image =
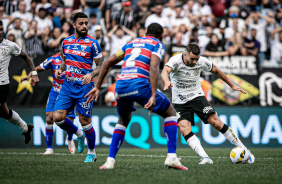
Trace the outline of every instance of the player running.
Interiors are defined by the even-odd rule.
[[[214,109],[205,97],[199,81],[201,71],[211,72],[215,74],[226,83],[234,90],[247,94],[244,90],[232,83],[224,73],[220,70],[211,62],[207,58],[200,56],[200,49],[198,45],[194,44],[189,44],[187,47],[187,51],[181,54],[171,57],[169,61],[165,65],[161,75],[162,79],[164,82],[164,91],[172,87],[172,102],[177,112],[178,119],[177,119],[179,128],[181,133],[190,147],[202,158],[199,164],[213,164],[213,162],[204,150],[199,140],[191,130],[191,125],[194,125],[194,112],[205,124],[209,123],[217,130],[221,132],[225,137],[228,140],[236,146],[240,146],[246,148],[230,127],[222,122]],[[247,163],[253,163],[254,159],[252,153]],[[168,78],[170,73],[170,79]]]
[[[47,148],[43,155],[49,155],[54,153],[52,145],[53,131],[53,114],[55,103],[61,89],[64,79],[56,79],[55,76],[55,71],[58,70],[62,61],[61,56],[60,58],[60,53],[59,53],[50,57],[43,62],[38,66],[34,69],[38,72],[41,72],[46,70],[50,68],[52,72],[53,82],[48,99],[46,107],[46,127],[45,131],[46,137],[46,142]],[[71,133],[67,133],[68,147],[70,153],[73,154],[75,153],[76,149],[75,143],[72,139],[73,134]],[[69,118],[73,123],[74,117],[75,119],[74,107],[72,107],[68,113],[67,116],[68,120]],[[31,72],[27,77],[21,79],[21,82],[25,80],[29,81],[29,80],[32,76]],[[63,39],[60,40],[59,48],[60,52],[62,50],[61,47]],[[85,140],[77,139],[82,141],[83,142]],[[80,145],[83,143],[78,143]],[[82,146],[84,147],[84,143]]]
[[[26,122],[22,120],[18,113],[10,109],[8,109],[7,104],[7,97],[9,93],[9,81],[8,68],[12,55],[21,57],[32,71],[32,75],[31,82],[32,86],[36,86],[38,84],[39,80],[37,74],[35,70],[34,63],[26,53],[22,51],[20,47],[15,43],[3,38],[3,23],[1,19],[0,22],[0,53],[1,51],[0,58],[0,117],[5,119],[9,121],[11,123],[19,127],[23,132],[22,134],[24,135],[25,139],[25,144],[29,143],[31,139],[31,132],[33,128],[33,124],[26,124]]]
[[[86,137],[88,144],[88,153],[84,162],[93,162],[96,160],[95,145],[95,132],[91,123],[91,118],[93,102],[86,104],[87,98],[83,98],[94,86],[93,77],[99,74],[102,58],[101,49],[97,40],[91,37],[87,34],[88,28],[88,16],[81,12],[74,14],[74,21],[73,25],[75,29],[75,34],[63,40],[61,56],[63,60],[59,68],[55,73],[57,79],[61,78],[62,71],[65,71],[65,76],[66,78],[63,84],[59,95],[58,96],[54,109],[53,119],[56,124],[64,130],[71,133],[75,133],[79,137]],[[85,134],[72,123],[66,116],[69,111],[68,110],[75,105],[76,105],[79,116],[79,120],[84,130]],[[93,70],[92,67],[94,60],[97,67]],[[79,147],[79,152],[81,152]]]
[[[159,72],[159,67],[160,61],[164,54],[164,46],[159,40],[162,36],[163,30],[162,26],[156,23],[148,25],[146,37],[136,39],[123,46],[122,49],[117,52],[106,60],[101,69],[96,86],[87,94],[88,98],[87,103],[92,101],[93,99],[97,100],[100,91],[101,85],[110,67],[116,64],[122,60],[124,60],[121,71],[116,83],[117,110],[119,115],[119,119],[112,136],[112,141],[110,147],[109,155],[105,164],[100,167],[100,169],[113,169],[116,155],[124,139],[126,129],[132,117],[132,111],[135,111],[134,102],[140,103],[146,109],[150,110],[149,114],[155,112],[164,118],[164,130],[167,140],[168,155],[165,161],[166,166],[182,170],[187,170],[187,168],[182,165],[176,155],[177,127],[176,111],[162,92],[157,91],[157,84]]]

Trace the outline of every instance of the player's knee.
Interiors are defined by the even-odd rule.
[[[46,122],[48,125],[52,125],[53,123],[53,117],[46,117]]]
[[[186,135],[191,132],[191,125],[189,125],[189,123],[184,121],[180,121],[178,124],[178,129],[179,127],[180,132],[182,135]]]
[[[87,125],[91,123],[91,118],[85,117],[87,116],[80,115],[79,118],[79,120],[82,126],[83,126]]]
[[[56,122],[60,122],[64,120],[66,118],[64,117],[63,116],[63,115],[57,112],[56,111],[53,115],[53,121]]]

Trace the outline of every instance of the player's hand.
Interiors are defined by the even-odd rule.
[[[82,85],[86,85],[90,83],[92,78],[92,77],[91,73],[85,75],[81,78],[83,79]]]
[[[234,90],[242,92],[243,94],[247,94],[243,89],[238,86],[235,85],[231,88]]]
[[[87,101],[86,102],[87,104],[93,101],[94,98],[96,103],[99,95],[100,89],[96,88],[95,86],[89,93],[84,96],[84,98],[88,97]]]
[[[21,78],[20,83],[22,83],[24,81],[29,81],[32,76],[31,71],[28,76],[23,78]]]
[[[55,71],[55,75],[56,79],[60,79],[62,77],[60,75],[62,74],[62,70],[59,69]]]
[[[32,86],[37,86],[39,81],[39,79],[37,75],[33,75],[31,78],[31,82]]]
[[[149,110],[149,116],[153,110],[154,107],[156,102],[156,97],[154,96],[152,96],[149,100],[144,106],[144,108]]]
[[[172,82],[170,81],[166,81],[164,85],[164,89],[162,90],[167,90],[168,88],[172,88],[173,86]]]

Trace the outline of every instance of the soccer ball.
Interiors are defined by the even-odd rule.
[[[232,163],[238,164],[243,163],[247,163],[251,154],[250,155],[250,151],[242,147],[236,147],[232,149],[230,153],[230,158]]]
[[[108,92],[105,96],[106,101],[110,102],[114,102],[116,99],[115,94],[112,92]]]

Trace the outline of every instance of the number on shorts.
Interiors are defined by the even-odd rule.
[[[127,59],[126,63],[126,67],[134,67],[135,65],[135,59],[139,56],[141,52],[141,48],[134,48],[131,52],[131,56]]]

